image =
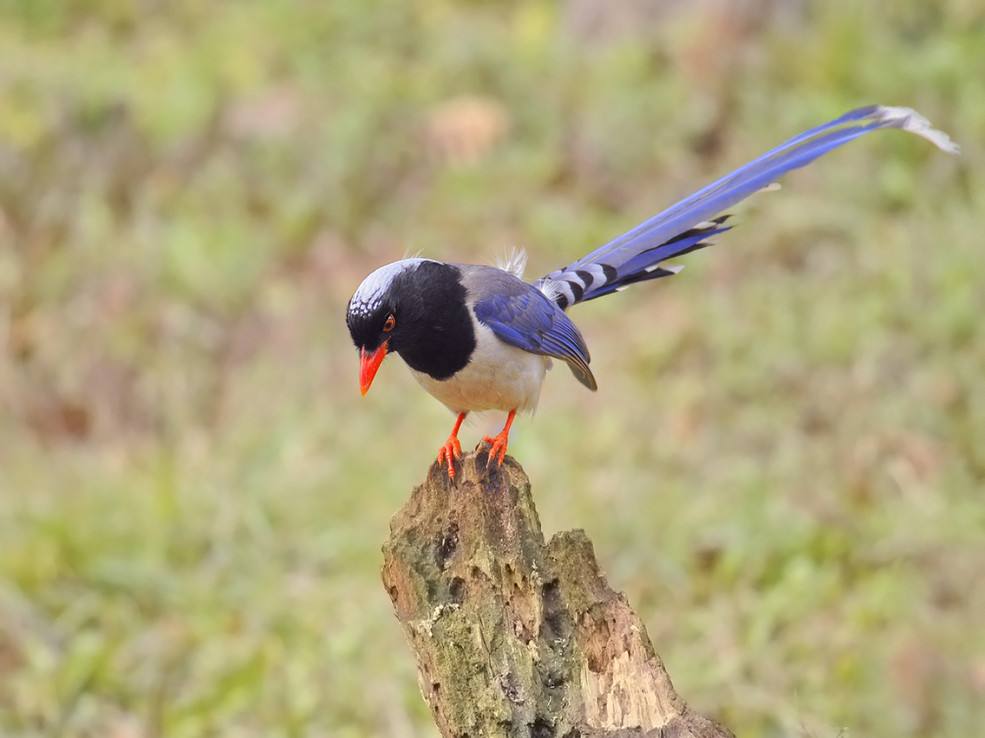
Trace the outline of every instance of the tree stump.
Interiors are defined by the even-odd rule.
[[[464,457],[454,482],[438,464],[391,521],[391,534],[384,547],[383,581],[417,660],[420,689],[444,738],[609,738],[639,736],[670,738],[725,738],[733,735],[712,721],[690,711],[676,691],[641,622],[622,595],[610,589],[595,560],[592,544],[582,530],[557,533],[546,546],[525,471],[509,456],[500,468],[485,469],[485,449]]]

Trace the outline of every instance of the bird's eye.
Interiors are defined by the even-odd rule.
[[[391,312],[386,319],[382,329],[384,333],[389,333],[394,329],[396,322],[395,317]]]

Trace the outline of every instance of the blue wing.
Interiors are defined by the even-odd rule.
[[[506,343],[529,352],[557,358],[565,362],[579,381],[593,391],[597,389],[597,383],[589,367],[590,357],[586,344],[577,328],[560,308],[540,291],[531,285],[515,280],[516,289],[484,296],[474,304],[473,309],[478,320],[492,330],[498,338]]]

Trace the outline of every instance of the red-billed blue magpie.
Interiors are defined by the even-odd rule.
[[[470,411],[501,410],[509,413],[504,427],[496,437],[484,439],[491,445],[487,459],[501,463],[507,450],[509,430],[517,412],[534,410],[551,359],[564,361],[578,380],[591,390],[597,389],[585,340],[564,311],[571,306],[624,289],[629,285],[676,274],[681,268],[664,262],[709,245],[709,239],[730,229],[723,211],[754,193],[772,185],[783,174],[806,165],[835,148],[877,129],[898,128],[925,138],[946,152],[958,153],[957,145],[920,115],[909,108],[871,106],[855,110],[794,137],[698,191],[571,264],[529,283],[522,280],[523,257],[504,269],[488,266],[445,263],[427,258],[409,258],[386,265],[371,273],[359,286],[347,306],[347,325],[360,357],[360,387],[365,395],[387,353],[400,354],[420,384],[458,416],[452,431],[438,453],[438,464],[446,464],[449,477],[455,477],[455,460],[462,455],[457,431]]]

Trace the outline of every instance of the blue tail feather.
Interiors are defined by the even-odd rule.
[[[633,283],[670,275],[677,271],[657,267],[664,261],[708,245],[706,239],[730,229],[723,225],[725,217],[713,218],[721,212],[774,182],[787,172],[803,167],[829,152],[872,131],[887,128],[898,128],[925,138],[949,153],[958,153],[958,148],[945,133],[931,127],[927,120],[911,109],[880,106],[870,106],[851,111],[832,121],[805,131],[703,188],[573,263],[542,278],[536,283],[564,308],[574,303],[597,298]]]

